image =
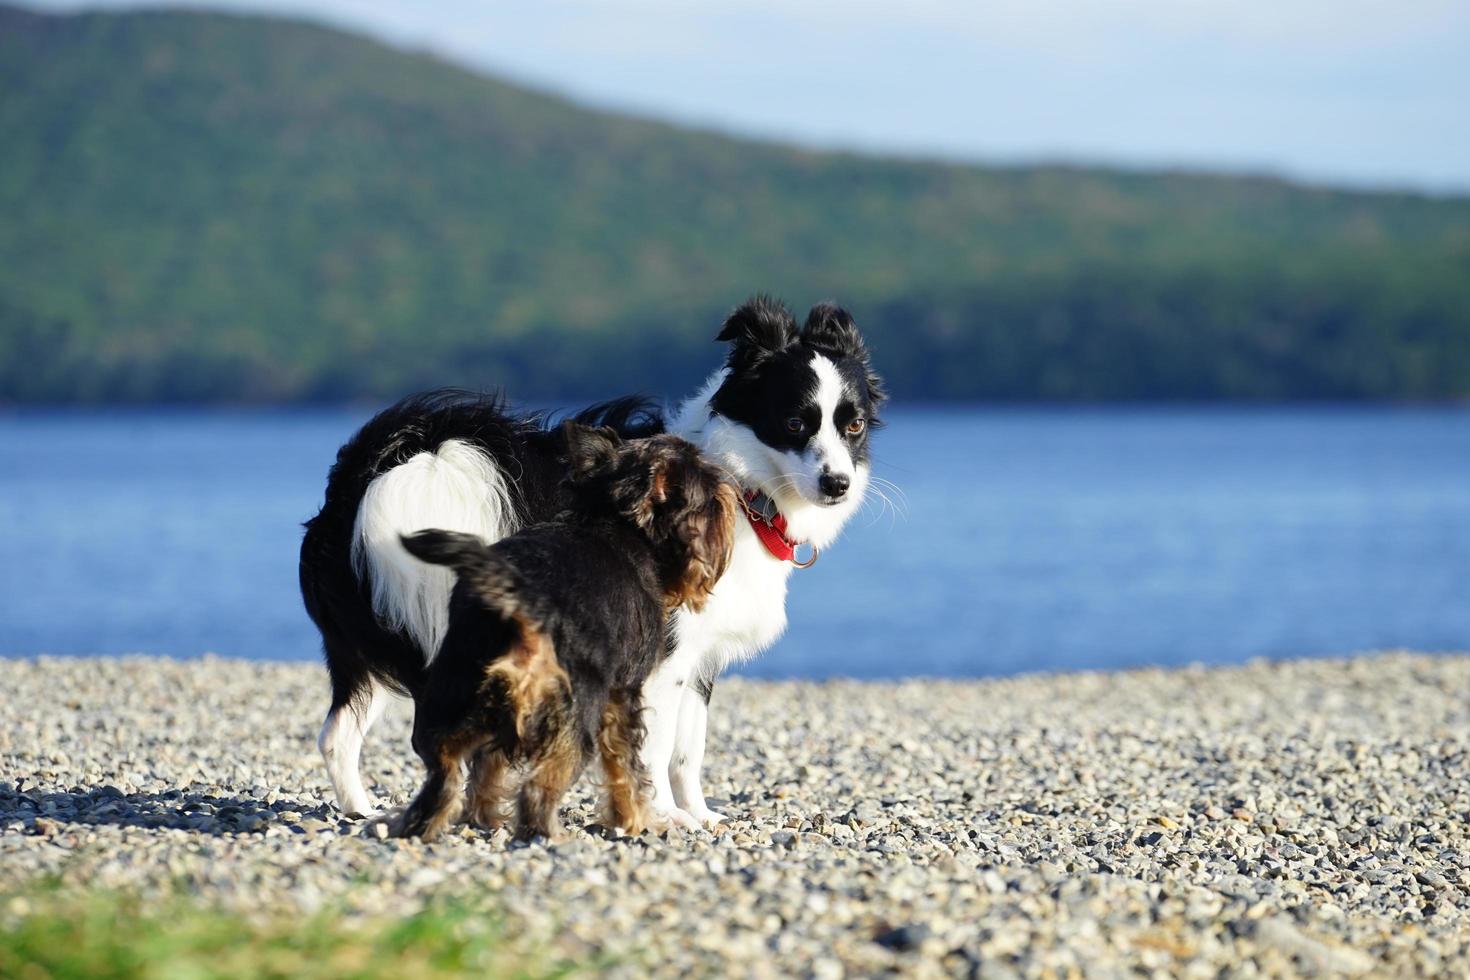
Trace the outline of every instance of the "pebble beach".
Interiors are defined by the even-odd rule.
[[[615,838],[594,826],[593,784],[585,776],[568,800],[564,842],[526,845],[466,827],[433,844],[379,838],[378,826],[337,812],[314,742],[328,690],[320,667],[207,658],[187,662],[148,657],[0,659],[0,876],[10,890],[47,876],[70,888],[152,893],[172,887],[245,915],[339,909],[344,916],[406,915],[441,894],[492,895],[517,940],[617,975],[837,976],[882,973],[1007,977],[1122,976],[1470,975],[1470,656],[1393,654],[1327,660],[968,681],[844,682],[721,682],[713,702],[706,792],[729,819],[715,830]],[[387,805],[405,802],[420,778],[404,706],[375,729],[363,758],[366,781]]]

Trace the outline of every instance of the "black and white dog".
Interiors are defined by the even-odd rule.
[[[738,482],[746,494],[748,519],[738,522],[729,566],[700,611],[679,610],[670,626],[670,653],[644,686],[644,766],[653,783],[653,808],[659,816],[690,827],[722,819],[706,805],[700,784],[709,697],[714,679],[726,666],[766,649],[785,630],[785,592],[799,546],[826,547],[859,507],[870,480],[869,441],[885,393],[850,314],[827,303],[813,308],[801,328],[781,303],[758,297],[730,314],[717,338],[730,344],[726,364],[664,423],[639,399],[625,399],[592,408],[575,417],[586,424],[609,426],[628,438],[665,430],[686,438]],[[394,692],[417,696],[446,629],[453,573],[415,560],[400,544],[400,536],[431,528],[467,532],[492,543],[526,524],[551,519],[564,508],[562,436],[538,418],[513,416],[497,401],[448,391],[407,398],[371,419],[341,450],[329,476],[324,507],[306,526],[299,569],[305,608],[320,630],[334,691],[319,741],[339,803],[345,812],[367,814],[374,809],[358,773],[362,742]]]

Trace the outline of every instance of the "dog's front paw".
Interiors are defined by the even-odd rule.
[[[727,819],[725,815],[702,804],[697,806],[687,807],[686,812],[704,828],[711,829]]]
[[[666,830],[670,828],[676,828],[686,830],[697,830],[702,829],[702,824],[692,815],[687,811],[676,806],[664,808],[659,808],[653,811],[652,826],[658,830]]]
[[[354,821],[372,821],[384,815],[385,811],[374,805],[372,801],[365,799],[350,803],[346,806],[339,807],[342,818]]]

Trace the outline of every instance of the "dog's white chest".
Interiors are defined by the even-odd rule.
[[[771,645],[784,632],[787,622],[785,608],[787,580],[793,566],[771,558],[749,527],[738,527],[730,564],[701,612],[680,611],[676,628],[679,655],[692,654],[720,669],[733,662],[753,656]]]

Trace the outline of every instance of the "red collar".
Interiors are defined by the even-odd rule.
[[[796,561],[795,553],[799,543],[787,536],[787,521],[775,506],[774,501],[758,491],[747,491],[744,495],[744,509],[751,527],[769,554],[779,561],[791,562],[796,568],[806,568],[814,564],[818,556],[818,550],[813,545],[810,559],[805,562]]]

